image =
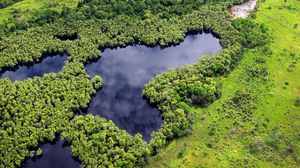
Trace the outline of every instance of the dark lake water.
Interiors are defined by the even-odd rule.
[[[8,78],[13,81],[20,80],[20,81],[37,76],[42,76],[46,73],[55,72],[55,73],[60,72],[64,65],[64,63],[67,59],[67,54],[49,54],[43,56],[44,58],[41,62],[31,65],[26,65],[20,66],[15,69],[11,70],[8,70],[1,74],[0,75],[1,78]]]
[[[209,34],[203,34],[199,35],[188,35],[180,45],[172,46],[163,49],[158,46],[154,47],[148,47],[141,45],[135,45],[124,48],[109,49],[105,49],[102,55],[101,59],[86,66],[88,74],[92,77],[99,75],[103,77],[104,81],[104,86],[101,90],[97,92],[86,112],[103,117],[114,122],[119,127],[127,131],[131,134],[141,133],[148,142],[152,132],[159,129],[162,123],[160,112],[155,108],[151,106],[142,98],[142,92],[144,85],[150,81],[155,75],[163,72],[168,69],[188,64],[193,64],[201,57],[205,55],[210,55],[219,53],[221,49],[218,39]],[[42,157],[34,159],[29,159],[23,163],[25,168],[76,168],[80,167],[79,162],[73,159],[69,147],[65,146],[63,141],[59,141],[53,144],[46,144],[41,146],[43,153]],[[17,71],[11,72],[5,72],[2,77],[7,76],[14,80],[21,80],[38,75],[39,76],[49,72],[58,72],[62,67],[64,62],[67,58],[66,54],[57,56],[45,58],[41,63],[28,67],[20,67]]]
[[[41,146],[41,147],[43,151],[43,155],[39,158],[33,158],[26,161],[25,162],[23,166],[25,168],[80,168],[80,164],[78,161],[74,160],[71,154],[70,148],[64,144],[64,141],[59,141],[55,143],[49,143]]]
[[[131,134],[141,133],[145,140],[149,141],[152,132],[159,129],[162,123],[160,112],[154,107],[149,105],[146,100],[142,97],[143,86],[151,80],[156,74],[160,74],[168,69],[188,64],[196,63],[201,56],[207,55],[211,55],[219,53],[221,49],[218,39],[211,34],[202,34],[198,35],[188,35],[183,42],[178,45],[162,49],[160,46],[152,47],[148,47],[140,45],[129,46],[125,48],[105,49],[101,58],[97,61],[86,66],[88,74],[92,77],[99,75],[103,77],[104,82],[104,86],[96,95],[92,100],[87,110],[87,113],[98,115],[112,121],[120,128],[125,130]]]

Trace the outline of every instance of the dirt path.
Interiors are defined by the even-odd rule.
[[[231,7],[230,11],[232,15],[234,15],[235,18],[246,18],[250,13],[250,12],[254,10],[258,1],[259,0],[250,0],[246,2],[245,3],[240,5],[236,5],[232,7]]]

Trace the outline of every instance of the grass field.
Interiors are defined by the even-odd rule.
[[[255,19],[258,23],[262,23],[269,28],[273,37],[273,42],[270,47],[271,53],[263,52],[263,49],[259,49],[248,51],[244,54],[244,58],[239,65],[229,76],[222,79],[223,87],[221,99],[215,102],[207,108],[203,109],[195,107],[191,109],[196,112],[196,121],[193,133],[186,137],[175,140],[164,149],[157,155],[150,158],[150,163],[148,167],[241,167],[300,167],[300,107],[296,106],[296,98],[300,96],[300,0],[294,0],[266,0],[260,3]],[[238,90],[245,92],[250,98],[244,101],[239,109],[230,106],[230,101]],[[255,76],[249,79],[247,77],[247,70],[255,68],[260,69],[267,69],[268,73],[263,76]],[[264,60],[263,63],[258,63],[258,60]]]
[[[273,39],[268,51],[261,48],[246,51],[243,59],[235,70],[231,72],[228,76],[221,79],[223,86],[221,98],[206,108],[190,107],[195,113],[195,120],[194,129],[191,135],[173,141],[157,155],[150,158],[148,167],[186,167],[190,168],[197,167],[300,167],[300,0],[262,0],[257,11],[255,21],[263,24],[269,29]],[[50,8],[60,11],[63,4],[71,8],[76,7],[79,0],[24,0],[11,6],[0,10],[0,24],[11,19],[29,20],[38,11],[42,11]],[[240,98],[241,94],[244,98]]]
[[[81,0],[24,0],[22,1],[14,4],[6,8],[2,9],[0,9],[0,23],[1,25],[4,21],[8,21],[9,19],[16,18],[22,20],[22,19],[27,20],[32,17],[35,12],[39,11],[39,12],[49,8],[52,9],[60,11],[62,6],[64,4],[68,7],[73,8],[77,7],[77,3]]]

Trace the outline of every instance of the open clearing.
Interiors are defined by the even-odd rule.
[[[250,13],[250,12],[254,10],[258,1],[259,0],[251,0],[247,1],[247,2],[240,5],[236,5],[231,8],[230,11],[232,15],[233,13],[234,17],[239,18],[246,18]]]

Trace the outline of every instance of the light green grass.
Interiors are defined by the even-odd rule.
[[[0,24],[4,23],[3,22],[13,18],[14,17],[16,17],[21,20],[27,20],[32,17],[35,12],[40,11],[47,9],[54,9],[60,11],[63,4],[64,4],[68,7],[73,8],[77,7],[77,3],[81,0],[24,0],[22,1],[14,4],[6,8],[2,9],[0,9]],[[17,15],[12,14],[16,11],[19,11]]]
[[[150,158],[148,167],[192,167],[249,167],[253,166],[258,167],[299,167],[300,145],[299,133],[300,131],[300,108],[294,105],[296,98],[300,96],[300,65],[299,60],[291,72],[287,69],[296,61],[288,54],[282,54],[283,49],[287,49],[290,52],[296,53],[299,58],[300,52],[300,1],[296,0],[287,0],[287,4],[282,0],[267,0],[260,3],[257,13],[256,21],[260,23],[264,23],[271,31],[274,41],[270,47],[273,53],[267,59],[266,65],[268,68],[270,81],[264,84],[255,84],[251,89],[256,91],[259,99],[256,103],[257,107],[253,114],[253,118],[258,121],[266,119],[270,120],[265,129],[261,129],[255,136],[267,137],[270,130],[276,126],[280,126],[285,135],[291,139],[290,143],[293,145],[293,155],[285,157],[280,153],[275,150],[270,153],[270,160],[261,159],[259,155],[258,156],[251,154],[244,144],[242,138],[247,130],[253,125],[245,123],[244,127],[237,130],[229,124],[228,120],[220,118],[221,115],[217,111],[225,102],[233,96],[236,90],[241,89],[245,89],[245,84],[240,81],[240,77],[245,67],[257,64],[254,58],[263,55],[256,51],[249,51],[245,53],[244,58],[235,70],[229,76],[222,79],[223,86],[221,99],[215,102],[206,109],[195,108],[192,110],[196,112],[196,121],[193,133],[189,136],[178,139],[173,141],[157,155]],[[222,134],[218,137],[208,135],[209,130],[208,126],[214,122],[226,128],[227,124],[230,129],[221,129]],[[218,141],[212,149],[206,146],[214,138],[218,138]],[[288,9],[289,5],[296,7],[293,9]],[[294,28],[295,23],[299,25],[298,28]],[[178,154],[181,153],[181,158]]]

